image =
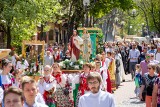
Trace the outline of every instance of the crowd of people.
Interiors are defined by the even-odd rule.
[[[2,107],[10,107],[10,105],[17,107],[48,107],[90,107],[107,107],[115,107],[115,102],[113,96],[114,91],[119,88],[120,84],[125,81],[125,74],[131,74],[131,81],[135,81],[135,94],[140,100],[145,101],[147,107],[160,107],[160,82],[159,80],[160,68],[159,64],[160,60],[160,43],[157,41],[152,41],[148,44],[143,41],[139,43],[135,41],[133,42],[108,42],[104,43],[103,50],[102,52],[97,54],[94,61],[84,63],[81,72],[68,74],[64,73],[59,64],[60,61],[71,58],[70,49],[64,51],[64,45],[59,46],[56,44],[53,45],[49,44],[46,50],[46,54],[44,57],[44,67],[41,78],[37,81],[25,75],[24,70],[27,70],[30,66],[29,67],[30,62],[25,59],[21,56],[16,55],[14,52],[11,52],[11,57],[5,58],[2,62],[2,71],[0,75],[0,103]]]

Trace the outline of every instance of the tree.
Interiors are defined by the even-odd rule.
[[[160,32],[160,6],[159,2],[158,4],[159,0],[139,0],[135,3],[137,3],[137,5],[139,8],[143,13],[145,17],[146,22],[148,29],[148,30],[157,31],[159,34]]]
[[[11,44],[18,45],[22,43],[20,42],[24,39],[29,39],[36,31],[37,26],[40,22],[40,24],[44,24],[48,21],[56,21],[54,20],[56,16],[57,15],[58,15],[61,8],[61,7],[57,1],[58,0],[13,0],[15,1],[9,0],[0,0],[0,6],[1,4],[0,11],[0,26],[5,33],[7,37],[7,48],[11,48]]]
[[[95,22],[96,24],[99,19],[100,21],[102,17],[107,15],[109,13],[115,8],[120,8],[124,10],[125,10],[132,6],[133,2],[132,0],[90,0],[90,5],[86,7],[84,6],[83,5],[83,0],[63,0],[62,2],[61,0],[61,5],[65,6],[64,7],[63,9],[64,11],[62,12],[65,12],[66,17],[68,20],[68,36],[69,38],[72,34],[72,30],[77,28],[80,23],[82,23],[83,26],[84,24],[83,25],[84,21],[84,16],[87,12],[89,15],[91,19],[92,17],[92,20],[94,20],[92,24],[89,25],[92,26],[93,26]]]

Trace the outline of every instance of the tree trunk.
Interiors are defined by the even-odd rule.
[[[11,33],[11,29],[9,25],[7,27],[7,33],[6,31],[7,37],[7,49],[11,49],[11,38],[12,40]]]

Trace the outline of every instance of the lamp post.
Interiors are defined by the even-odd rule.
[[[131,16],[129,17],[128,28],[128,35],[130,35],[130,17],[133,17],[131,18],[135,19],[135,17],[139,15],[138,11],[135,9],[130,10],[132,11],[128,11],[128,15]]]
[[[86,13],[85,16],[85,26],[88,27],[88,7],[90,4],[90,0],[83,0],[83,5],[85,8]]]

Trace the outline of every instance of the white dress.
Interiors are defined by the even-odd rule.
[[[103,89],[107,87],[107,81],[106,81],[108,77],[107,72],[105,69],[101,68],[100,69],[99,71],[95,71],[100,74],[102,81],[101,89],[103,90]]]
[[[54,89],[54,93],[56,90],[56,81],[54,77],[50,75],[50,81],[51,81],[53,82],[49,83],[45,81],[42,83],[41,84],[39,80],[38,83],[39,92],[43,95],[44,93],[44,91],[48,91],[52,89],[53,87]]]
[[[21,69],[22,70],[27,69],[29,65],[27,61],[28,60],[24,60],[24,64],[23,65],[21,61],[17,61],[16,68],[17,69]]]

